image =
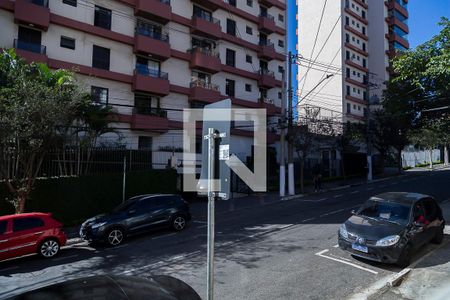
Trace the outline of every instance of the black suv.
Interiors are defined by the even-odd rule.
[[[116,246],[122,243],[126,236],[144,232],[159,227],[170,227],[177,231],[183,230],[191,218],[188,203],[178,195],[157,194],[155,195],[143,195],[132,197],[114,209],[111,213],[96,216],[87,220],[81,225],[80,232],[81,238],[91,242],[105,242],[112,246]]]

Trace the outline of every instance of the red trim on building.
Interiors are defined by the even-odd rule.
[[[21,23],[27,25],[32,25],[37,28],[47,31],[50,21],[50,8],[36,4],[26,0],[15,0],[14,9],[14,19],[16,23]]]
[[[404,47],[408,49],[409,49],[409,42],[398,35],[394,33],[392,34],[385,34],[385,36],[389,41],[390,42],[397,42],[403,46]]]
[[[363,67],[355,63],[350,60],[345,60],[345,63],[350,66],[359,70],[365,73],[368,73],[369,71],[369,69]]]
[[[360,87],[364,89],[367,89],[368,87],[367,85],[357,81],[350,78],[347,78],[346,76],[345,80],[346,82]]]
[[[345,10],[346,14],[347,13],[364,24],[367,25],[368,25],[368,21],[357,14],[350,9],[346,7]]]
[[[357,120],[364,121],[367,119],[363,116],[353,115],[355,114],[350,113],[346,113],[346,116]]]
[[[366,41],[370,40],[369,39],[367,36],[351,27],[347,25],[345,25],[345,29],[350,32],[357,36]]]
[[[17,55],[18,55],[21,57],[28,63],[36,62],[37,63],[48,63],[48,58],[46,54],[41,54],[16,48],[15,50]]]
[[[368,5],[360,0],[353,0],[353,1],[361,6],[366,9],[368,9]]]
[[[365,56],[368,57],[369,55],[370,54],[366,52],[351,44],[346,42],[345,44],[345,48],[346,47]]]
[[[345,98],[350,101],[358,103],[364,105],[368,105],[368,102],[362,99],[359,99],[355,97],[348,95],[346,95]]]
[[[409,14],[407,10],[405,9],[399,4],[395,1],[391,0],[388,3],[387,1],[387,6],[389,10],[393,10],[393,9],[397,11],[403,15],[404,17],[408,18],[409,16]]]
[[[389,26],[394,26],[394,25],[398,27],[407,33],[409,33],[409,27],[397,18],[393,17],[389,17],[391,18],[386,18],[386,22],[387,22]]]

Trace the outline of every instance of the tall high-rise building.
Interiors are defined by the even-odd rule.
[[[115,121],[112,125],[121,136],[121,142],[130,148],[149,148],[157,150],[165,147],[182,148],[182,108],[200,108],[207,104],[230,97],[234,108],[266,108],[269,122],[275,123],[281,102],[281,80],[286,58],[286,5],[284,0],[191,0],[15,0],[0,0],[0,48],[16,48],[18,54],[28,61],[45,62],[53,69],[62,68],[75,68],[78,77],[92,95],[93,101],[113,106]],[[233,128],[231,151],[242,159],[252,155],[253,134],[249,128]],[[100,142],[113,144],[117,142],[117,134],[107,134],[101,137]],[[274,144],[279,138],[269,131],[268,142]]]
[[[359,122],[364,121],[370,104],[379,102],[390,74],[389,59],[395,53],[394,48],[403,50],[409,47],[407,40],[407,0],[391,0],[387,1],[377,0],[303,0],[298,2],[298,52],[300,56],[298,60],[298,109],[300,116],[308,110],[312,110],[321,116],[334,118],[339,121],[350,121]]]

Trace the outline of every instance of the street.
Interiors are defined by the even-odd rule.
[[[385,277],[401,271],[399,267],[370,262],[355,258],[336,247],[338,226],[350,216],[350,211],[356,208],[369,197],[383,192],[394,191],[416,192],[433,195],[440,204],[450,198],[448,187],[450,180],[450,170],[431,172],[409,172],[404,175],[376,182],[284,201],[272,201],[242,208],[216,212],[215,295],[217,299],[345,299],[362,290],[371,284]],[[146,276],[150,274],[162,274],[171,275],[188,283],[205,299],[206,292],[206,206],[202,202],[203,212],[193,211],[193,221],[186,230],[176,233],[168,230],[156,232],[131,238],[123,245],[113,248],[92,248],[84,242],[65,247],[59,256],[47,261],[36,256],[30,256],[0,263],[0,289],[2,298],[14,295],[21,291],[57,281],[98,274],[113,274]],[[415,255],[414,260],[436,249],[437,245],[428,245]]]

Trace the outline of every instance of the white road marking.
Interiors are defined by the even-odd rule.
[[[344,260],[332,257],[323,254],[329,251],[330,250],[326,249],[314,254],[316,255],[320,257],[321,257],[338,262],[349,265],[354,267],[371,273],[376,275],[379,272],[363,267],[358,265]]]
[[[193,223],[206,224],[208,223],[205,221],[193,221]]]
[[[58,261],[70,258],[74,258],[80,256],[77,254],[73,254],[75,255],[65,256],[61,257],[52,259],[52,261]]]
[[[327,200],[327,198],[323,198],[316,201],[317,202],[321,202]]]
[[[358,191],[354,191],[350,192],[350,194],[356,194],[360,192]]]
[[[309,218],[302,221],[302,222],[306,222],[311,221],[317,218],[313,217],[311,218]]]
[[[344,194],[341,194],[333,196],[333,198],[336,198],[344,196],[342,195]]]
[[[337,244],[332,247],[337,248],[340,246]]]
[[[171,233],[169,234],[163,235],[151,238],[153,240],[167,237],[175,235],[177,233]]]
[[[12,266],[12,267],[1,269],[0,268],[0,272],[1,272],[12,270],[20,268],[17,266]]]
[[[337,213],[347,210],[357,207],[359,207],[359,205],[357,205],[355,206],[349,207],[333,211],[320,215],[319,217],[322,217]]]

